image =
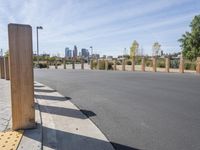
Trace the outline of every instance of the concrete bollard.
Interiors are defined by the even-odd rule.
[[[93,70],[93,60],[91,58],[90,63],[90,69]]]
[[[145,71],[145,59],[146,58],[142,57],[141,64],[141,71],[145,72],[143,71]]]
[[[66,68],[66,58],[64,58],[63,61],[63,66],[65,70]]]
[[[132,65],[131,70],[134,71],[135,71],[135,57],[133,55],[132,60]]]
[[[169,72],[170,64],[170,60],[168,56],[166,59],[165,57],[165,70],[168,74]]]
[[[84,70],[84,61],[85,63],[84,59],[81,59],[81,69]]]
[[[34,128],[36,126],[35,121],[35,111],[34,92],[34,88],[33,83],[34,85],[33,72],[33,58],[32,51],[33,53],[32,46],[32,27],[28,25],[10,24],[9,23],[8,28],[9,45],[10,65],[10,72],[11,86],[12,118],[12,128],[13,130]]]
[[[180,58],[179,71],[179,73],[184,73],[184,60],[182,56]]]
[[[122,62],[122,71],[125,71],[125,59],[123,59]]]
[[[5,79],[5,75],[4,62],[4,58],[2,57],[0,57],[0,75],[1,79]]]
[[[5,72],[4,70],[5,74],[5,78],[6,80],[10,80],[10,76],[9,63],[9,58],[8,57],[4,57],[4,66]]]
[[[55,69],[58,69],[57,59],[55,62]]]
[[[105,70],[108,70],[108,60],[106,58],[105,63]]]
[[[152,58],[153,66],[153,72],[157,72],[157,58],[155,57]]]
[[[117,70],[116,64],[117,66],[117,60],[115,58],[114,63],[114,70]]]

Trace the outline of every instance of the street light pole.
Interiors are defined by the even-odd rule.
[[[38,31],[39,29],[43,29],[43,27],[41,26],[37,26],[36,29],[37,43],[37,64],[39,68],[39,42]]]

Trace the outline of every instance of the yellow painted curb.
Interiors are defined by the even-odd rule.
[[[23,131],[21,130],[17,131],[12,131],[0,132],[0,150],[15,150],[17,149],[21,139],[23,135]]]

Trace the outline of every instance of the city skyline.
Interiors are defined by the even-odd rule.
[[[172,52],[171,53],[180,51],[178,40],[184,32],[190,30],[189,25],[194,16],[200,14],[200,2],[196,0],[184,0],[180,1],[176,0],[164,0],[160,1],[156,0],[152,1],[127,0],[123,1],[105,0],[100,1],[94,0],[83,1],[77,0],[63,0],[55,1],[50,3],[46,0],[42,1],[37,0],[23,1],[21,0],[11,1],[2,0],[0,4],[1,9],[0,24],[1,31],[0,38],[0,46],[4,51],[8,49],[7,36],[7,24],[12,22],[13,23],[30,24],[33,28],[33,50],[36,51],[36,30],[36,26],[43,26],[44,30],[39,30],[39,45],[40,51],[56,55],[55,54],[59,53],[64,56],[66,44],[70,47],[77,45],[78,49],[84,48],[89,49],[92,45],[94,49],[94,53],[117,56],[123,54],[124,48],[126,48],[128,52],[131,45],[134,40],[137,40],[140,45],[143,49],[145,54],[152,54],[152,46],[154,42],[158,42],[161,44],[161,48],[166,53]]]

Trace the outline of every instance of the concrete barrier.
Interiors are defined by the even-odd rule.
[[[33,71],[33,56],[32,51],[33,53],[32,46],[32,27],[28,25],[10,24],[9,23],[8,28],[9,45],[10,65],[10,71],[11,87],[11,91],[12,113],[12,126],[13,130],[24,129],[32,128],[35,127],[35,110],[34,106],[35,104],[34,100]]]

